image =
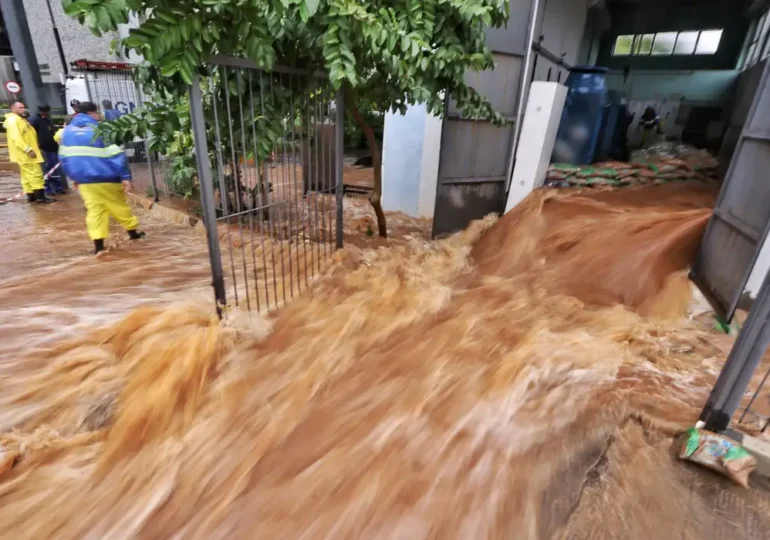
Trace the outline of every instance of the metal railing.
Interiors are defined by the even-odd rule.
[[[204,223],[206,227],[217,308],[238,307],[251,311],[266,312],[281,306],[303,291],[329,260],[334,249],[342,246],[343,166],[343,140],[342,95],[334,92],[323,74],[290,67],[276,67],[268,73],[250,61],[229,57],[213,57],[204,68],[206,76],[194,79],[190,92],[191,115]]]
[[[769,396],[765,385],[770,375],[770,365],[762,373],[760,369],[770,342],[770,278],[766,277],[758,295],[752,304],[748,317],[741,328],[737,339],[700,415],[700,420],[709,431],[724,432],[728,430],[751,434],[764,433],[770,424]]]

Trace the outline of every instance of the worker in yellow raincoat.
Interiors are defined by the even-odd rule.
[[[79,192],[87,210],[86,223],[89,235],[94,243],[96,255],[105,250],[104,242],[109,234],[109,222],[111,216],[127,231],[130,240],[138,240],[146,234],[137,230],[138,220],[129,207],[125,193],[131,186],[131,175],[124,152],[121,148],[115,145],[106,145],[100,137],[96,136],[96,127],[101,118],[96,105],[89,102],[80,103],[79,111],[64,129],[59,148],[59,157],[65,172]]]
[[[15,102],[11,107],[11,112],[6,115],[3,125],[6,130],[10,161],[19,164],[22,189],[26,195],[28,202],[47,203],[56,202],[45,195],[43,174],[42,169],[43,157],[38,145],[37,135],[35,130],[26,119],[26,108],[23,102]]]

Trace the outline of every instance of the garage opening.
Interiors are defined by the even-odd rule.
[[[765,137],[767,108],[760,99],[770,48],[770,2],[748,0],[728,3],[711,0],[589,0],[585,3],[562,0],[544,0],[538,7],[533,36],[530,78],[523,123],[518,127],[518,143],[506,209],[510,209],[541,184],[551,187],[585,189],[628,188],[628,199],[644,206],[679,198],[687,209],[687,199],[705,208],[716,207],[690,275],[725,322],[730,320],[738,306],[756,296],[770,265],[770,248],[763,248],[770,215],[765,209],[763,172],[770,164],[770,146]]]

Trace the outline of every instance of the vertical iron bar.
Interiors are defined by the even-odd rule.
[[[249,176],[247,172],[248,168],[245,133],[246,129],[243,113],[243,104],[241,98],[242,77],[240,69],[236,73],[239,94],[238,98],[239,106],[239,112],[241,127],[241,143],[244,165],[244,174],[247,180],[247,191],[249,191]],[[259,287],[257,275],[257,271],[256,256],[254,252],[254,232],[253,215],[255,208],[251,206],[251,210],[248,214],[248,221],[251,238],[250,249],[252,255],[255,290],[256,295],[257,311],[260,312],[261,308],[259,298]],[[249,202],[253,201],[256,207],[256,197],[250,198]],[[247,299],[249,294],[247,283]]]
[[[159,194],[154,167],[152,161],[152,153],[150,150],[150,145],[151,137],[149,134],[145,139],[144,143],[151,180],[151,184],[153,189],[154,201],[159,202]],[[141,103],[142,99],[141,94],[141,89],[138,84],[135,83],[135,88],[137,96],[137,102]]]
[[[754,303],[734,345],[701,414],[701,420],[705,421],[706,429],[716,432],[722,432],[727,428],[744,395],[754,373],[761,362],[770,341],[770,277],[766,277]]]
[[[260,211],[257,217],[259,225],[259,231],[263,265],[262,271],[266,297],[266,305],[269,310],[269,290],[267,278],[267,266],[265,253],[264,234],[264,212],[270,210],[267,207],[267,196],[266,191],[268,187],[265,175],[265,165],[263,160],[262,165],[262,169],[260,172],[260,162],[258,148],[258,142],[256,130],[256,118],[253,97],[253,89],[252,70],[249,70],[249,75],[248,79],[251,120],[255,162],[255,172],[257,175],[257,185],[259,189],[259,194],[260,200],[259,205]],[[259,287],[257,281],[257,297],[259,300]]]
[[[770,375],[770,369],[768,369],[762,379],[758,387],[752,396],[747,406],[743,411],[739,419],[739,423],[742,423],[746,415],[750,410],[759,393]]]
[[[232,163],[232,169],[236,194],[236,203],[242,265],[244,274],[245,290],[247,309],[251,311],[248,282],[246,260],[244,246],[242,221],[243,217],[242,212],[243,201],[240,189],[240,168],[238,165],[236,151],[236,142],[233,129],[232,115],[230,103],[228,76],[227,68],[223,66],[224,77],[225,81],[225,91],[227,119],[230,138],[229,140],[230,144]],[[239,101],[240,106],[240,96],[238,96]]]
[[[298,293],[302,292],[302,286],[300,256],[300,230],[304,230],[304,215],[300,213],[298,194],[297,177],[297,163],[296,146],[297,142],[296,133],[296,116],[294,96],[294,91],[293,76],[289,75],[290,116],[291,128],[291,165],[292,177],[290,181],[292,188],[292,197],[294,206],[296,227],[296,234],[294,235],[297,258],[297,284]],[[301,245],[304,254],[304,241]]]
[[[218,316],[222,317],[222,310],[226,305],[226,299],[224,279],[214,205],[213,182],[209,159],[201,91],[198,75],[194,74],[190,90],[191,118],[194,140],[196,161],[201,188],[201,203],[203,208],[204,222],[207,234],[207,239],[212,277],[212,286],[214,290]]]
[[[292,248],[291,236],[292,226],[292,217],[291,198],[288,192],[288,186],[287,177],[290,182],[290,175],[287,169],[286,137],[288,130],[282,129],[281,143],[282,149],[282,166],[281,166],[284,196],[287,212],[287,224],[289,234],[285,235],[288,243],[289,267],[290,298],[294,298]],[[282,128],[287,116],[285,110],[285,101],[282,96],[281,103],[281,116]],[[279,73],[279,87],[283,95],[284,92],[284,75]]]
[[[267,178],[268,211],[268,232],[270,236],[271,261],[272,265],[272,276],[275,304],[277,308],[278,304],[278,300],[277,283],[275,275],[276,271],[275,256],[273,241],[272,225],[273,219],[273,206],[272,208],[273,196],[270,188],[271,184],[270,179],[269,168],[266,164],[265,169]],[[265,113],[264,96],[264,85],[263,72],[260,70],[260,91],[261,109],[263,120],[267,126],[268,121]]]
[[[315,254],[313,242],[313,232],[315,225],[315,221],[313,218],[313,201],[308,199],[311,195],[312,190],[313,172],[313,165],[312,161],[314,136],[311,112],[312,108],[312,96],[309,92],[305,103],[307,140],[307,153],[305,157],[307,167],[307,171],[303,171],[303,178],[305,194],[305,203],[307,208],[308,218],[308,225],[306,241],[310,240],[310,256],[311,254],[310,268],[313,275],[315,275]],[[315,86],[315,80],[311,80],[311,88]]]
[[[336,198],[336,248],[340,250],[343,246],[344,230],[343,228],[344,178],[344,96],[342,90],[338,90],[336,98],[335,148],[336,152],[335,160],[336,162],[336,190],[335,194]]]
[[[321,249],[320,242],[321,236],[320,231],[321,223],[319,216],[320,179],[321,163],[319,150],[322,134],[318,116],[319,108],[318,101],[319,91],[317,88],[314,97],[313,110],[314,122],[313,122],[315,149],[315,170],[316,174],[314,191],[316,220],[315,227],[315,235],[316,261],[318,265],[316,271],[320,272],[321,264]],[[321,219],[323,215],[321,209]]]
[[[319,193],[318,195],[321,200],[321,214],[322,220],[321,225],[323,258],[325,264],[328,258],[327,243],[327,216],[325,190],[326,180],[328,173],[326,154],[326,136],[325,132],[326,122],[326,118],[324,114],[324,108],[326,88],[324,88],[321,95],[321,99],[318,105],[318,114],[321,122],[320,161],[320,171],[322,172],[319,178]]]
[[[334,139],[336,136],[336,131],[335,127],[332,123],[331,112],[331,91],[327,90],[325,106],[326,116],[329,123],[329,131],[327,143],[327,151],[328,171],[326,179],[326,195],[328,219],[327,240],[327,247],[330,255],[333,251],[332,244],[332,226],[333,214],[332,201],[336,201],[332,195],[334,186],[336,179],[335,167],[336,155],[336,150],[333,145]]]
[[[218,176],[218,182],[220,187],[221,199],[223,206],[223,216],[227,235],[228,249],[230,261],[230,269],[232,274],[235,305],[239,306],[236,271],[233,254],[233,246],[228,217],[230,213],[229,208],[229,191],[224,179],[224,160],[221,149],[222,148],[217,101],[217,96],[218,92],[214,91],[212,100],[215,124],[216,149]],[[217,66],[216,72],[222,84],[221,72]],[[213,85],[216,83],[216,77],[210,76],[209,78]],[[225,87],[223,95],[227,96],[227,90]]]
[[[279,251],[280,266],[281,270],[282,294],[284,305],[287,303],[285,284],[285,280],[286,276],[285,271],[283,237],[283,214],[281,206],[282,202],[282,189],[275,188],[275,192],[278,200],[275,204],[275,209],[278,217]],[[273,113],[277,112],[276,97],[272,73],[270,76],[270,88],[271,98],[273,105]],[[272,149],[277,155],[277,141],[273,141]],[[281,170],[283,170],[283,154],[281,160]],[[282,182],[283,173],[278,179]],[[283,130],[281,129],[281,136],[283,136]]]

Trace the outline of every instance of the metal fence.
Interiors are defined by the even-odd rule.
[[[141,89],[134,81],[130,70],[119,69],[91,70],[80,73],[85,79],[88,99],[99,107],[106,120],[113,120],[132,111],[143,104],[146,99]],[[184,193],[176,193],[171,183],[171,169],[169,159],[160,153],[149,151],[149,140],[137,138],[124,144],[125,151],[132,174],[134,191],[153,197],[156,202],[163,196],[168,198],[174,195],[184,196]]]
[[[262,313],[285,304],[305,289],[330,258],[334,249],[342,246],[343,164],[343,145],[342,96],[334,92],[323,74],[295,68],[276,67],[268,73],[249,61],[227,57],[214,57],[205,67],[206,76],[195,79],[190,90],[191,113],[203,217],[207,233],[215,297],[219,311],[228,305]]]
[[[770,425],[770,389],[765,385],[770,375],[770,359],[766,359],[766,354],[770,341],[770,278],[766,277],[765,280],[733,347],[701,414],[700,419],[710,431],[721,432],[729,430],[751,434],[764,433]]]

